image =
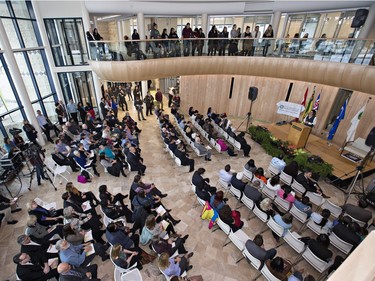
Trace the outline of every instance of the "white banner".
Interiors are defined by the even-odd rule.
[[[305,108],[304,106],[300,104],[282,101],[281,101],[277,103],[278,110],[277,108],[277,113],[297,118],[299,117],[301,112],[305,110]]]

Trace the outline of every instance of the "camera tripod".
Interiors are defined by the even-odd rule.
[[[371,147],[371,149],[364,158],[356,169],[358,171],[357,172],[347,189],[346,196],[344,203],[346,204],[351,194],[352,195],[365,195],[364,181],[363,178],[363,171],[366,165],[370,158],[371,157],[373,156],[375,151],[375,147]],[[356,192],[357,181],[359,181],[359,186],[361,190],[360,192]]]
[[[43,164],[43,168],[42,172],[43,177],[41,177],[45,180],[48,180],[54,188],[55,191],[57,191],[57,189],[53,182],[51,178],[51,175],[54,176],[53,170],[52,172],[45,164]],[[28,190],[31,191],[31,186],[34,176],[36,172],[36,168],[34,165],[33,168],[30,173],[30,177]]]

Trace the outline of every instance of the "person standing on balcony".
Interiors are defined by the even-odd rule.
[[[263,38],[272,38],[274,37],[273,28],[272,30],[272,25],[269,25],[263,35]],[[264,57],[266,57],[268,52],[268,49],[271,44],[270,40],[266,39],[264,39],[263,54]]]
[[[253,42],[251,51],[250,56],[254,56],[255,50],[256,48],[259,44],[259,40],[261,36],[261,32],[259,31],[259,27],[258,25],[254,28],[256,29],[252,32],[253,38],[254,36],[254,40]]]
[[[218,40],[209,40],[208,45],[208,56],[213,55],[213,56],[216,55],[217,47]],[[209,38],[214,38],[214,39],[218,38],[218,32],[215,25],[214,24],[209,32],[208,37]]]
[[[187,40],[189,39],[193,36],[192,35],[193,32],[190,26],[190,23],[187,23],[183,29],[182,32],[183,46],[183,50],[184,56],[189,56],[190,50],[190,48],[191,40]]]
[[[159,109],[162,109],[160,110],[164,111],[163,108],[163,95],[160,89],[161,88],[158,88],[156,94],[155,93],[155,98],[157,102]]]
[[[197,52],[198,50],[198,56],[202,56],[203,48],[204,44],[204,40],[199,40],[198,43]],[[201,28],[200,27],[198,31],[199,33],[199,38],[205,38],[205,34],[203,33],[203,29]]]

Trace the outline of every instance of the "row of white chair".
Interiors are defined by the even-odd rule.
[[[223,129],[214,122],[211,122],[215,131],[219,133],[225,141],[226,141],[234,147],[234,149],[240,151],[241,149],[241,144],[236,140],[232,137]]]

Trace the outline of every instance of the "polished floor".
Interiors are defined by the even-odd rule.
[[[172,215],[182,221],[176,228],[180,234],[189,234],[190,236],[186,244],[187,249],[195,253],[191,261],[193,269],[189,272],[189,276],[202,275],[205,281],[239,281],[252,280],[259,274],[245,259],[236,264],[241,255],[240,251],[231,243],[224,247],[225,234],[220,230],[213,232],[208,229],[208,222],[200,219],[201,207],[194,207],[196,200],[191,191],[190,180],[193,173],[188,173],[188,167],[178,167],[168,154],[164,152],[159,130],[155,116],[148,116],[146,121],[142,121],[139,126],[142,130],[140,140],[144,162],[147,166],[146,174],[143,181],[155,183],[158,188],[170,195],[163,200],[165,205],[172,209]],[[61,195],[65,188],[65,179],[60,182],[60,178],[56,180],[57,191],[54,190],[50,183],[44,182],[42,186],[37,186],[35,178],[31,186],[32,191],[27,190],[29,179],[24,177],[22,190],[19,192],[24,195],[19,201],[23,211],[15,214],[19,222],[14,227],[3,222],[0,229],[0,280],[15,280],[15,266],[11,259],[20,249],[16,242],[17,236],[24,233],[27,214],[25,204],[37,196],[47,202],[55,201],[60,208],[62,205]],[[207,170],[205,175],[211,179],[211,183],[215,185],[218,179],[218,171],[227,164],[231,165],[233,171],[240,171],[248,159],[241,154],[236,157],[230,157],[226,154],[219,154],[213,150],[212,162],[207,162],[195,156],[196,168],[203,167]],[[93,191],[96,195],[99,185],[106,184],[112,193],[121,192],[127,194],[135,172],[126,178],[116,178],[104,173],[102,167],[99,167],[100,177],[95,177],[91,183],[83,184],[77,183],[77,174],[71,174],[66,177],[75,183],[79,189]],[[252,238],[258,233],[266,228],[257,217],[248,221],[246,219],[250,214],[246,207],[240,207],[240,211],[245,222],[243,230]],[[252,147],[251,156],[256,161],[256,165],[267,168],[271,158],[255,143],[248,136],[248,140]],[[110,261],[103,262],[98,257],[93,261],[99,265],[99,277],[104,281],[113,280],[113,266]],[[156,259],[153,264],[146,265],[141,272],[144,280],[165,280],[158,270]],[[341,191],[322,182],[321,184],[334,203],[341,205],[344,201],[344,195]],[[288,245],[282,245],[277,250],[277,254],[290,261],[294,261],[296,254]],[[319,274],[303,260],[294,267],[318,278]],[[278,246],[268,229],[263,235],[266,249]],[[229,204],[233,209],[236,204],[235,198],[229,198]],[[14,185],[10,188],[14,196],[18,191],[18,186]],[[136,119],[135,110],[130,105],[130,113]],[[299,222],[294,222],[294,230],[300,227]],[[306,231],[303,236],[315,235],[310,231]],[[9,196],[2,186],[1,190],[4,195]],[[53,145],[49,144],[46,150],[51,151]],[[348,200],[355,202],[354,196]],[[146,245],[145,250],[151,252]],[[338,250],[332,249],[335,254]],[[263,281],[263,276],[258,279]]]

